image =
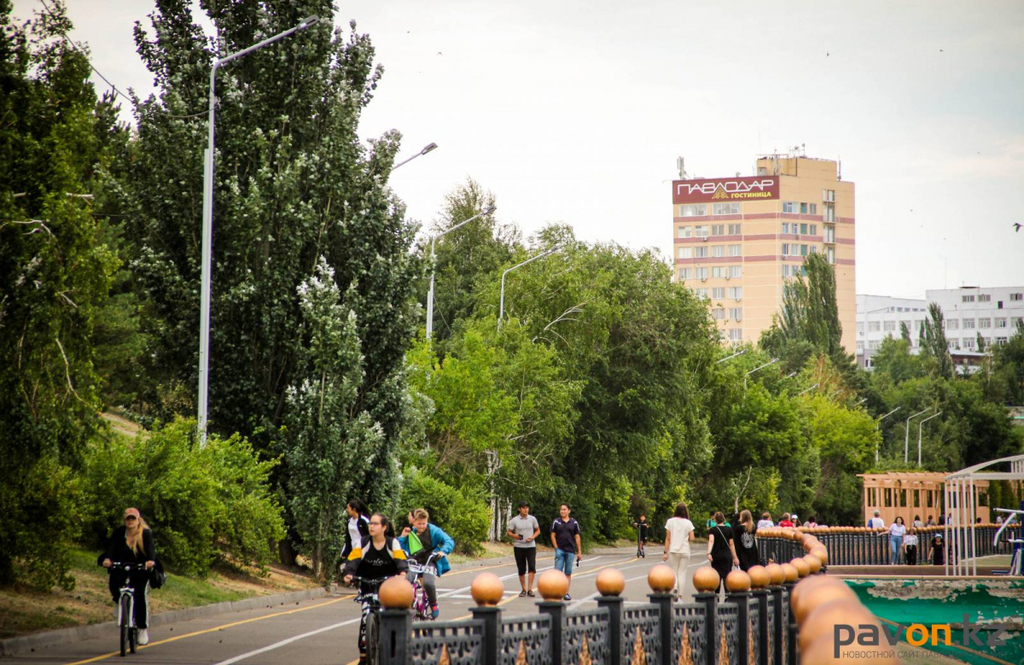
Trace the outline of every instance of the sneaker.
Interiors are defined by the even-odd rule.
[[[138,646],[146,646],[149,642],[148,629],[138,629]]]
[[[563,600],[564,601],[570,601],[572,600],[570,595],[568,593],[564,595]]]
[[[434,621],[435,620],[439,617],[439,606],[437,605],[432,605],[431,608],[431,617]]]

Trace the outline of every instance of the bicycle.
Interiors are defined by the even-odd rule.
[[[125,583],[121,586],[118,604],[118,622],[120,637],[120,656],[125,657],[127,652],[136,653],[138,642],[138,629],[135,624],[134,611],[134,597],[135,589],[132,584],[131,575],[133,571],[146,571],[145,564],[121,562],[111,562],[108,574],[116,570],[125,572]]]
[[[431,574],[436,577],[436,567],[433,563],[440,558],[440,553],[434,551],[422,566],[414,561],[408,561],[409,572],[414,586],[414,596],[413,607],[415,620],[433,620],[432,610],[425,586],[421,583],[421,579],[424,574]]]
[[[358,576],[352,576],[351,581],[352,586],[358,585],[360,590],[353,602],[361,603],[362,609],[360,622],[359,643],[360,654],[365,657],[365,664],[370,665],[379,665],[380,659],[380,615],[381,607],[378,594],[380,586],[389,578],[362,578]]]

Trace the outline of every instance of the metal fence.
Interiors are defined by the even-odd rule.
[[[671,593],[649,593],[649,603],[627,605],[620,596],[598,596],[596,609],[570,612],[560,600],[539,601],[537,615],[503,617],[499,606],[478,606],[471,609],[472,619],[446,622],[413,622],[409,609],[383,609],[381,617],[381,661],[383,665],[450,665],[476,663],[483,665],[667,665],[671,664],[716,665],[726,662],[735,665],[795,665],[795,628],[789,621],[789,599],[792,583],[765,589],[727,593],[723,603],[714,593],[697,593],[692,603],[676,603]]]

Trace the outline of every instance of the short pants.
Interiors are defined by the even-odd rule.
[[[568,552],[559,549],[555,551],[555,561],[554,568],[561,571],[568,576],[572,575],[573,564],[576,557],[575,552]]]
[[[536,573],[536,547],[513,548],[519,576],[525,575],[528,569],[530,573]]]

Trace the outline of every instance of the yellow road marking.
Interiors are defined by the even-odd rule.
[[[307,607],[290,610],[234,622],[219,626],[176,636],[150,643],[147,645],[138,647],[139,651],[176,641],[226,629],[249,623],[323,607],[347,599],[354,598],[356,594],[352,594]],[[67,665],[83,665],[120,655],[120,650],[84,660],[76,661]]]

